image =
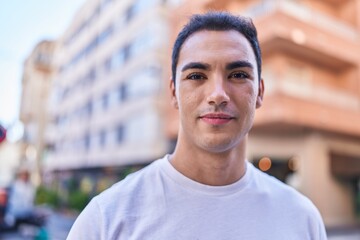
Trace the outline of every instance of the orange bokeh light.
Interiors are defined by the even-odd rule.
[[[262,158],[261,158],[258,165],[259,165],[260,170],[264,171],[268,171],[271,167],[272,163],[270,158],[268,157],[264,157]]]

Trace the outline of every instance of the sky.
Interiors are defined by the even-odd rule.
[[[42,40],[51,40],[56,39],[63,34],[71,22],[76,12],[87,0],[0,0],[0,124],[6,127],[13,127],[13,132],[9,131],[9,137],[21,134],[21,124],[18,119],[20,103],[22,70],[24,62],[36,45]]]

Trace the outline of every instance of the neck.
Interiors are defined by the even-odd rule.
[[[246,168],[245,162],[246,154],[245,150],[246,146],[246,137],[235,147],[229,150],[222,152],[210,152],[196,147],[192,144],[187,144],[179,138],[174,154],[171,157],[170,161],[174,168],[189,178],[200,183],[213,186],[219,186],[228,185],[237,181],[245,174]]]

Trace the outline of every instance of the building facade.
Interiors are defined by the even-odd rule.
[[[20,119],[24,126],[24,136],[20,142],[21,146],[20,163],[21,167],[25,167],[34,172],[33,177],[36,184],[40,183],[41,170],[43,157],[46,152],[47,146],[45,136],[46,129],[48,122],[47,101],[48,99],[54,71],[52,63],[53,54],[56,46],[56,43],[52,41],[41,41],[34,49],[27,59],[25,60],[22,81],[22,89],[20,111]]]
[[[360,1],[354,0],[303,0],[229,0],[223,1],[202,0],[198,1],[187,1],[172,14],[173,31],[172,40],[191,14],[206,12],[210,10],[223,10],[251,17],[257,28],[263,56],[263,76],[265,83],[265,94],[263,106],[257,111],[254,126],[249,136],[248,157],[256,166],[298,189],[311,199],[319,209],[327,227],[353,226],[359,224],[360,182],[360,34]],[[177,118],[172,116],[167,125],[166,132],[168,137],[175,139],[177,131]],[[168,112],[173,112],[169,107]]]
[[[55,64],[59,68],[54,78],[53,90],[49,108],[53,121],[48,130],[48,138],[55,148],[46,157],[45,166],[48,172],[57,172],[59,180],[68,178],[75,173],[94,186],[89,188],[103,189],[123,176],[126,166],[145,165],[168,152],[168,142],[162,126],[164,122],[164,115],[162,111],[163,80],[164,76],[163,66],[167,63],[169,38],[168,9],[172,7],[176,1],[148,0],[88,0],[77,13],[64,35],[58,40],[59,44],[55,54]],[[112,178],[108,184],[101,183],[105,175]]]

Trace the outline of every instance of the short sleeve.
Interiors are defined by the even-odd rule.
[[[102,222],[102,216],[98,202],[95,196],[80,214],[74,223],[68,235],[67,240],[95,240],[106,239],[103,235]]]

